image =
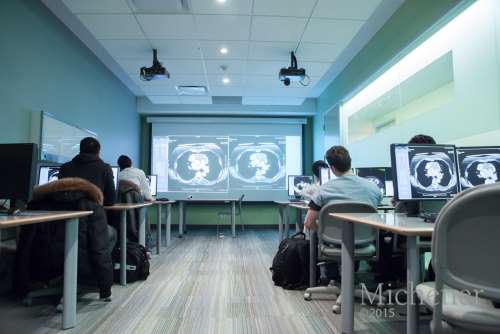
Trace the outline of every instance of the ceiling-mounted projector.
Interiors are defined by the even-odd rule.
[[[279,72],[279,80],[282,81],[285,86],[289,86],[292,81],[300,82],[302,85],[307,86],[309,83],[309,78],[306,74],[306,70],[303,68],[298,68],[297,64],[297,60],[293,51],[291,53],[291,62],[290,67],[286,68],[281,68]],[[304,82],[307,77],[308,81]]]
[[[157,50],[153,48],[153,63],[151,67],[141,67],[140,70],[140,76],[141,80],[146,81],[165,79],[170,77],[169,73],[162,65],[158,60],[157,55]]]

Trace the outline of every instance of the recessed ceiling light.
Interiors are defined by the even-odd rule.
[[[227,0],[216,0],[216,2],[222,4],[226,3]]]
[[[230,78],[226,77],[223,77],[222,82],[224,84],[229,84],[230,82]]]
[[[228,48],[226,47],[221,47],[219,51],[220,51],[220,53],[225,55],[226,54],[228,53]]]

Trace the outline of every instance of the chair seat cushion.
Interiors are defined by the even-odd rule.
[[[376,247],[372,244],[368,244],[360,247],[356,247],[354,251],[354,255],[356,258],[365,257],[370,257],[374,256],[376,252]],[[320,256],[323,257],[341,257],[341,248],[339,247],[330,246],[322,245],[320,248]]]
[[[443,320],[453,325],[473,330],[477,330],[481,329],[488,331],[496,329],[500,329],[500,309],[495,308],[492,302],[484,298],[476,297],[473,292],[471,296],[453,288],[446,286],[443,289]],[[435,304],[436,291],[434,282],[426,282],[416,286],[416,291],[420,299],[428,307],[433,309]]]

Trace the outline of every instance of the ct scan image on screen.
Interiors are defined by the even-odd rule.
[[[303,194],[303,190],[313,184],[313,177],[311,176],[289,176],[288,183],[288,190],[289,196],[296,197],[301,197]]]
[[[252,190],[282,189],[286,188],[285,178],[286,172],[285,158],[286,136],[271,136],[255,135],[235,136],[233,135],[229,137],[229,157],[230,185],[232,189],[254,189]]]
[[[500,169],[500,147],[460,147],[456,149],[459,171],[460,185],[463,190],[479,185],[486,184],[491,184],[499,181]]]
[[[169,136],[168,151],[169,149],[168,184],[168,190],[174,192],[179,191],[202,192],[228,192],[228,137],[220,136]]]
[[[453,145],[396,145],[391,156],[394,171],[396,172],[397,194],[399,199],[426,199],[449,198],[458,192],[458,179],[456,163],[455,149]]]
[[[58,180],[60,168],[59,166],[40,166],[39,169],[39,180],[38,185],[42,185],[53,181]]]
[[[356,171],[357,175],[364,178],[373,183],[379,188],[382,195],[385,196],[386,194],[386,169],[384,168],[378,168],[372,167],[374,168],[357,168]]]

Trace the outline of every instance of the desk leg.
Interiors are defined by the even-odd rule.
[[[157,208],[157,226],[156,230],[157,236],[156,235],[157,252],[156,252],[158,256],[160,254],[161,246],[161,224],[162,216],[161,209],[162,205],[158,203]]]
[[[171,240],[171,216],[172,206],[173,205],[169,204],[167,206],[167,211],[166,216],[167,214],[166,221],[166,244],[167,248],[170,244]]]
[[[146,223],[147,207],[141,207],[139,213],[140,217],[139,218],[139,244],[145,247],[146,247]]]
[[[235,217],[236,207],[236,203],[235,201],[231,201],[231,217],[232,235],[234,239],[236,236],[236,224]]]
[[[309,255],[310,259],[309,266],[309,287],[315,287],[317,283],[316,267],[317,255],[318,248],[317,245],[318,240],[317,238],[317,234],[316,230],[310,228],[309,233],[309,238],[310,242]]]
[[[283,214],[284,206],[279,204],[278,205],[279,214],[278,225],[279,238],[278,245],[283,239],[283,237],[284,213]]]
[[[302,210],[297,208],[296,209],[296,219],[295,223],[296,231],[297,232],[301,231],[302,219]]]
[[[126,222],[127,214],[127,210],[122,210],[121,212],[120,229],[120,284],[123,286],[127,285],[126,284],[126,246],[126,230],[127,226]]]
[[[352,334],[354,330],[354,225],[350,222],[342,222],[342,240],[341,263],[341,273],[342,281],[341,279],[342,302],[341,308],[342,318],[342,333],[348,334]]]
[[[183,236],[183,232],[184,216],[185,210],[184,212],[184,207],[185,205],[183,201],[180,201],[179,204],[179,238],[182,238]]]
[[[64,268],[63,305],[63,320],[62,329],[68,329],[76,326],[76,310],[77,288],[78,251],[78,230],[79,218],[75,219],[70,219],[65,222],[65,245]]]
[[[416,285],[418,285],[420,280],[419,278],[420,264],[419,253],[417,245],[417,237],[413,236],[407,238],[407,320],[406,333],[411,334],[415,334],[419,333],[419,309],[417,296],[415,290]]]
[[[283,211],[284,229],[285,238],[288,238],[289,236],[289,208],[290,207],[286,206]]]

